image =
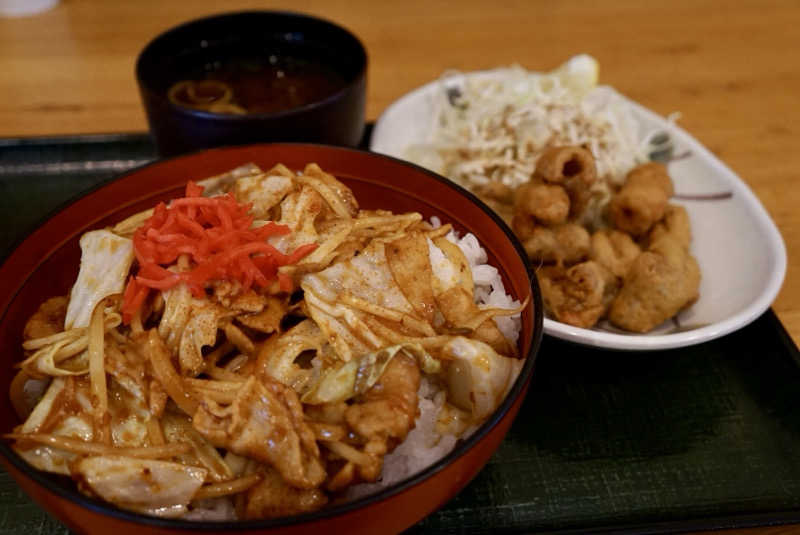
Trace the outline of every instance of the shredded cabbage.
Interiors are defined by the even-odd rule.
[[[76,281],[72,288],[65,321],[65,329],[84,327],[88,326],[90,317],[96,305],[106,297],[123,291],[128,273],[134,258],[133,246],[130,239],[119,236],[107,229],[86,232],[80,239],[81,255],[80,270]]]
[[[543,150],[552,145],[579,145],[587,147],[595,157],[599,176],[605,179],[597,182],[599,198],[608,194],[609,185],[622,185],[627,172],[636,165],[648,161],[646,146],[627,102],[611,88],[597,85],[598,67],[596,60],[588,55],[578,55],[550,73],[533,72],[515,66],[469,75],[453,72],[445,73],[439,81],[441,90],[436,93],[434,125],[426,142],[407,147],[406,157],[414,162],[437,171],[469,189],[497,182],[512,189],[528,181]]]

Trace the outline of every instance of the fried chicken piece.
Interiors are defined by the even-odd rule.
[[[556,240],[554,231],[547,227],[538,226],[533,228],[529,236],[523,239],[523,246],[529,259],[535,263],[540,262],[555,262],[559,257],[559,245]]]
[[[511,227],[517,237],[523,242],[533,237],[535,231],[538,226],[534,218],[522,213],[515,213],[511,221]]]
[[[641,249],[628,234],[615,230],[602,230],[594,233],[591,238],[591,247],[590,258],[604,266],[617,277],[623,278],[627,272],[631,264],[641,253]]]
[[[573,220],[581,219],[588,205],[592,195],[590,188],[597,178],[596,164],[593,156],[590,151],[578,146],[551,147],[541,155],[537,163],[534,176],[547,182],[561,184],[564,188],[569,197],[570,203],[569,217]]]
[[[499,181],[490,181],[485,184],[473,186],[474,193],[486,201],[486,200],[495,201],[502,204],[514,204],[515,191],[514,188],[506,185]]]
[[[24,327],[23,336],[24,340],[40,338],[55,334],[64,330],[64,324],[68,301],[67,296],[51,297],[40,305],[37,311],[29,318]]]
[[[523,245],[530,259],[535,262],[553,262],[571,264],[584,260],[589,254],[591,247],[591,239],[587,230],[577,223],[568,223],[552,228],[540,226],[535,227],[529,237],[523,240]]]
[[[534,176],[551,183],[565,183],[573,179],[577,179],[587,186],[593,183],[596,178],[596,167],[592,153],[582,147],[574,146],[561,146],[548,148],[539,158],[536,165]]]
[[[654,186],[664,191],[667,196],[672,196],[674,192],[672,181],[668,174],[666,166],[664,164],[656,162],[650,162],[636,166],[630,171],[626,178],[626,186],[638,187],[641,186]]]
[[[697,299],[700,281],[700,270],[696,260],[678,240],[667,234],[651,245],[649,250],[641,254],[632,264],[624,280],[622,288],[610,307],[608,318],[614,325],[630,331],[639,332],[647,332],[676,314]]]
[[[580,261],[584,259],[588,256],[591,245],[591,241],[589,233],[583,226],[573,223],[568,223],[554,228],[555,238],[559,246],[559,250],[560,260],[568,264]]]
[[[688,213],[684,207],[678,205],[668,204],[664,218],[651,229],[648,239],[649,243],[655,243],[668,234],[686,249],[688,250],[691,240],[691,228]]]
[[[242,514],[243,519],[257,519],[285,517],[319,509],[327,503],[328,499],[324,492],[318,488],[304,489],[299,489],[287,484],[279,472],[269,467],[263,467],[261,473],[262,479],[245,493],[245,504]]]
[[[192,418],[196,430],[217,447],[223,447],[239,455],[245,456],[275,467],[287,483],[295,487],[307,489],[317,487],[324,481],[326,474],[313,433],[304,420],[303,410],[296,393],[290,388],[261,374],[259,380],[252,376],[236,391],[235,398],[229,406],[224,407],[210,399],[204,399]]]
[[[617,288],[616,279],[610,271],[597,262],[590,260],[573,266],[566,270],[558,266],[542,268],[537,273],[545,306],[558,321],[579,327],[590,328],[604,315]]]
[[[536,221],[546,225],[553,225],[565,222],[570,212],[570,199],[565,189],[560,185],[553,185],[538,181],[532,181],[519,187],[516,192],[514,200],[514,206],[515,216],[532,217]]]
[[[528,256],[534,262],[551,262],[571,264],[584,260],[588,256],[590,248],[590,237],[586,229],[573,221],[580,219],[591,197],[590,185],[596,180],[596,170],[594,160],[590,152],[580,147],[553,147],[545,152],[539,159],[534,175],[530,182],[521,186],[516,193],[512,228],[522,242]]]
[[[672,183],[664,165],[655,162],[651,162],[639,166],[630,171],[627,176],[625,185],[611,200],[609,204],[609,215],[615,227],[637,237],[646,234],[655,223],[662,219],[665,213],[668,199],[673,193]]]

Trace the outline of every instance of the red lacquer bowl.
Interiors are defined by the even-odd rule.
[[[32,469],[4,443],[0,443],[0,460],[19,485],[39,504],[77,533],[145,535],[195,531],[215,533],[346,533],[350,535],[401,532],[446,503],[478,473],[502,441],[518,411],[530,381],[542,333],[542,307],[538,285],[524,258],[523,249],[506,225],[474,196],[443,178],[421,168],[381,155],[344,148],[298,144],[266,144],[211,150],[151,164],[125,174],[101,186],[59,211],[27,237],[0,267],[0,365],[7,371],[0,376],[0,392],[8,392],[13,363],[21,359],[22,330],[27,319],[46,298],[67,293],[77,274],[80,255],[78,240],[83,232],[111,224],[163,200],[180,195],[187,180],[200,180],[251,161],[266,169],[279,162],[298,170],[313,161],[351,187],[362,208],[385,208],[396,212],[415,211],[452,223],[460,231],[471,231],[488,251],[490,263],[500,270],[507,290],[519,300],[531,297],[523,315],[520,350],[527,360],[518,379],[501,407],[470,437],[458,445],[449,455],[420,473],[377,494],[313,513],[275,520],[236,522],[195,522],[159,519],[124,511],[81,495],[69,480]],[[7,432],[19,423],[6,393],[0,396],[0,430]]]

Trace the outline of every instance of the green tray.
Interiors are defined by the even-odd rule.
[[[800,522],[800,374],[797,349],[771,310],[750,325],[721,339],[688,348],[648,353],[620,353],[577,346],[545,336],[530,391],[511,432],[482,472],[454,499],[408,532],[429,534],[624,531],[648,533]],[[146,134],[0,140],[0,259],[41,219],[74,196],[123,171],[155,159],[155,150]],[[53,535],[69,531],[30,501],[5,472],[0,472],[0,534]]]

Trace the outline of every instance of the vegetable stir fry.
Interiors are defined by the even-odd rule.
[[[378,481],[395,448],[404,443],[453,444],[489,416],[502,401],[522,368],[516,347],[519,313],[526,304],[512,301],[473,236],[458,237],[449,226],[426,223],[420,214],[359,209],[357,200],[344,184],[312,163],[297,173],[279,164],[266,172],[251,164],[186,187],[185,196],[130,217],[113,227],[87,232],[81,239],[81,270],[69,295],[49,298],[29,320],[24,331],[24,356],[9,393],[23,422],[8,436],[18,454],[37,469],[73,477],[81,492],[129,510],[157,516],[197,519],[251,519],[286,516],[319,509],[359,484]],[[435,422],[431,436],[417,441],[422,407]]]

